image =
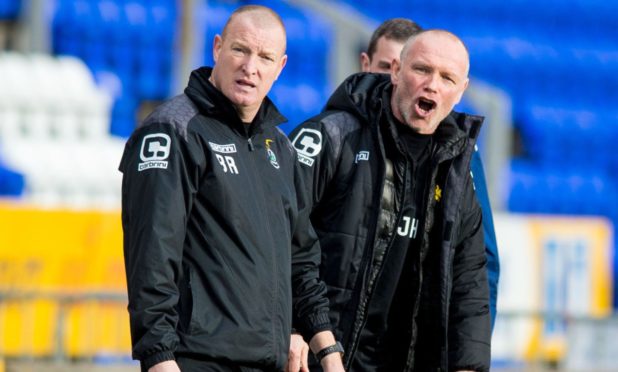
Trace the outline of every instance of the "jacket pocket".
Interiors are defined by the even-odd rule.
[[[179,286],[178,315],[179,313],[179,328],[185,333],[190,333],[190,322],[192,318],[194,297],[192,293],[192,281],[190,277],[192,271],[188,268],[184,268],[183,276],[180,281]]]
[[[205,311],[204,303],[204,294],[200,290],[200,283],[194,270],[189,269],[189,273],[188,278],[191,302],[190,312],[189,317],[188,333],[192,334],[204,329],[205,325],[202,320],[204,315],[199,313]]]

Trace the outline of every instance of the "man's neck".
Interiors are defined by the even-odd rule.
[[[244,124],[248,124],[252,123],[259,109],[244,109],[240,107],[235,106],[235,108],[239,117]]]
[[[257,109],[244,109],[237,106],[234,106],[235,109],[240,119],[243,123],[248,124],[252,123],[259,110],[259,106]],[[218,90],[220,90],[218,86],[216,85],[212,74],[211,74],[208,79],[209,82]]]

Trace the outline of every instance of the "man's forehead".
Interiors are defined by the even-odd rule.
[[[400,53],[400,52],[403,47],[404,43],[398,41],[394,39],[386,38],[385,36],[381,36],[378,40],[376,47],[376,53],[380,52],[393,51]]]
[[[455,39],[446,36],[437,34],[439,35],[422,35],[412,42],[404,58],[410,61],[427,61],[433,57],[436,57],[443,61],[447,61],[456,64],[466,66],[469,64],[467,51],[463,45]]]
[[[280,27],[277,23],[260,22],[256,22],[254,18],[244,17],[246,18],[240,18],[245,14],[241,14],[236,16],[228,26],[223,36],[224,41],[235,42],[245,44],[252,44],[259,45],[261,49],[275,53],[284,51],[286,42],[286,37],[284,29]]]
[[[257,48],[258,51],[274,54],[282,54],[284,46],[283,40],[280,38],[273,37],[272,32],[261,30],[254,31],[242,30],[241,31],[228,33],[225,40],[231,44],[235,44],[253,48]]]

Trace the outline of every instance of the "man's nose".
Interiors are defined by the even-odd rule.
[[[439,77],[435,74],[429,74],[427,77],[426,83],[425,85],[425,89],[430,91],[432,92],[436,92],[438,87],[439,79]]]
[[[242,67],[244,72],[248,75],[254,75],[257,71],[256,57],[253,55],[248,55],[245,60]]]

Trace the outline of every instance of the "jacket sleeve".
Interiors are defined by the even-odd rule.
[[[485,248],[487,259],[487,268],[489,285],[490,297],[491,325],[492,331],[494,326],[496,317],[497,297],[500,268],[497,242],[488,192],[482,161],[477,150],[472,154],[471,166],[476,194],[482,211]]]
[[[453,262],[452,287],[449,317],[449,370],[460,370],[489,371],[490,363],[490,342],[491,332],[490,327],[489,294],[487,276],[486,259],[482,226],[482,214],[472,187],[471,177],[467,177],[461,214],[459,239],[456,243]]]
[[[122,191],[122,220],[124,235],[124,252],[129,301],[130,325],[134,359],[139,359],[145,369],[162,361],[174,359],[173,353],[179,341],[176,331],[178,315],[175,309],[179,296],[177,284],[181,265],[187,218],[195,192],[196,168],[191,160],[186,141],[171,125],[155,123],[138,129],[127,142],[119,169],[123,172]]]
[[[309,340],[318,332],[332,329],[328,314],[329,310],[326,286],[319,276],[320,254],[320,248],[316,234],[310,222],[310,211],[307,192],[303,186],[304,180],[304,174],[299,163],[295,163],[295,183],[298,201],[298,215],[293,234],[292,247],[292,279],[294,314],[294,322],[293,327],[302,334],[305,339]]]
[[[316,333],[331,328],[328,314],[328,303],[325,284],[319,279],[320,254],[320,247],[314,230],[310,222],[310,216],[315,207],[320,203],[329,184],[333,177],[338,159],[331,135],[327,130],[322,115],[302,123],[290,133],[289,137],[294,147],[297,158],[295,181],[299,200],[299,220],[294,237],[292,262],[294,297],[294,305],[295,309],[293,327],[302,334],[304,338],[308,340]]]

